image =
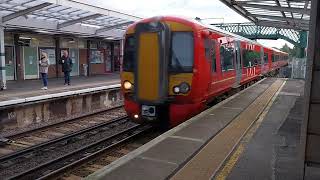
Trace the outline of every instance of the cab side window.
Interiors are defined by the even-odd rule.
[[[212,61],[211,62],[211,68],[212,72],[216,72],[216,55],[215,46],[216,44],[214,40],[206,38],[204,41],[205,54],[206,60]]]

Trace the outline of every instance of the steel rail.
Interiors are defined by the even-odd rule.
[[[68,139],[85,133],[100,128],[100,127],[115,123],[119,121],[128,119],[128,116],[123,116],[109,121],[103,122],[105,123],[100,123],[96,125],[82,129],[82,130],[71,133],[64,136],[59,137],[42,143],[32,146],[29,147],[4,156],[0,157],[0,163],[4,162],[2,161],[7,161],[11,159],[14,159],[18,157],[33,151],[36,151],[46,146],[56,143],[60,141],[63,141]]]
[[[46,179],[51,178],[63,172],[96,156],[134,137],[146,131],[151,129],[153,127],[150,125],[142,125],[138,124],[134,126],[117,133],[81,148],[67,154],[59,157],[48,162],[41,164],[38,166],[31,169],[9,178],[10,179],[26,179],[30,178],[35,179]],[[42,175],[41,170],[45,173],[49,171],[45,169],[50,166],[55,165],[60,163],[65,164],[64,160],[68,161],[68,157],[72,159],[73,156],[80,156],[81,158],[77,160],[50,172],[48,174]],[[86,150],[89,150],[91,148],[99,149],[100,146],[105,146],[102,144],[107,142],[111,142],[111,144],[89,155],[88,156]],[[119,138],[117,137],[128,134],[130,135],[122,139],[115,142],[113,142]]]

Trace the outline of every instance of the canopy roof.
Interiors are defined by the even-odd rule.
[[[310,13],[311,5],[311,0],[219,0],[228,6],[241,15],[258,25],[275,27],[279,28],[283,28],[301,30],[308,30],[309,28]]]
[[[84,37],[100,37],[118,39],[122,37],[125,28],[130,24],[141,19],[140,17],[105,8],[95,6],[87,4],[84,0],[5,0],[0,0],[0,25],[4,26],[7,29],[22,29],[31,30],[42,33],[53,34],[72,34]]]

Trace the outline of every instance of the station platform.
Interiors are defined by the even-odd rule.
[[[300,128],[302,121],[304,108],[303,99],[304,81],[300,80],[273,78],[268,78],[262,80],[245,90],[238,93],[165,133],[143,146],[87,177],[87,179],[137,180],[148,179],[173,179],[177,180],[228,179],[234,180],[245,179],[302,179],[303,173],[303,161],[299,158],[300,138]]]
[[[19,99],[24,98],[44,95],[64,92],[67,91],[73,91],[83,89],[91,88],[95,87],[112,85],[120,83],[120,77],[119,73],[110,73],[110,74],[85,77],[77,76],[79,77],[71,77],[71,86],[64,86],[64,78],[53,78],[48,80],[49,84],[48,85],[48,90],[41,90],[42,86],[42,79],[36,80],[12,81],[7,81],[7,89],[3,91],[0,91],[0,102]]]

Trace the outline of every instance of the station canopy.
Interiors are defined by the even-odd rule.
[[[309,30],[310,13],[311,5],[311,0],[219,0],[228,6],[241,15],[258,25],[264,26],[268,26],[280,28],[294,29],[299,30]]]
[[[141,19],[142,18],[136,16],[109,9],[88,4],[83,0],[4,0],[0,0],[0,25],[4,26],[7,30],[31,30],[39,33],[52,34],[69,34],[76,35],[80,37],[99,37],[111,39],[118,39],[122,38],[125,28],[130,24]]]

